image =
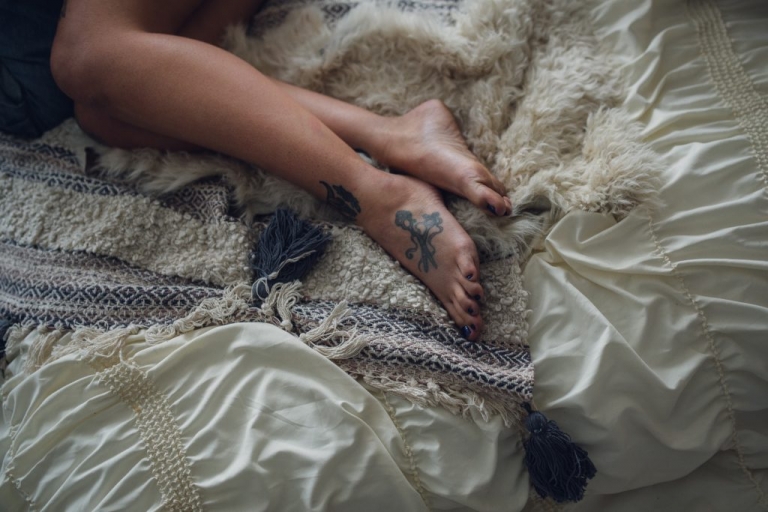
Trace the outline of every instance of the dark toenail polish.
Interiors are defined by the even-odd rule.
[[[471,333],[470,327],[468,326],[463,326],[460,331],[463,337],[467,339],[468,339]]]
[[[473,331],[477,329],[476,328],[475,324],[471,324],[471,328]]]
[[[467,280],[472,280],[473,276],[474,278],[473,274],[468,274],[466,277]]]
[[[481,300],[481,299],[480,295],[476,295],[475,294],[474,299],[477,301]]]
[[[474,309],[472,308],[468,308],[467,312],[471,315],[474,315]]]
[[[489,204],[486,206],[488,207],[486,208],[494,214],[498,213],[497,212],[496,209],[493,205]]]

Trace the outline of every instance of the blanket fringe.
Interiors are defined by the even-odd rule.
[[[32,373],[48,362],[52,362],[68,355],[79,353],[86,362],[107,365],[123,360],[123,350],[130,336],[137,334],[143,329],[137,325],[105,331],[87,327],[77,329],[65,343],[59,343],[68,333],[61,329],[50,330],[39,326],[40,335],[31,345],[24,366],[25,373]],[[236,322],[251,308],[251,286],[237,285],[226,290],[222,297],[206,299],[188,315],[169,324],[152,326],[145,331],[144,338],[148,344],[158,344],[199,328]],[[368,338],[358,332],[356,328],[346,329],[339,324],[350,318],[351,311],[346,301],[341,301],[318,326],[298,336],[302,341],[322,355],[332,360],[348,359],[358,354],[369,342]],[[293,331],[292,310],[301,297],[301,282],[297,280],[289,283],[277,283],[272,286],[259,311],[263,314],[262,320],[280,321],[279,326],[288,332]],[[15,325],[8,330],[7,347],[9,351],[16,350],[23,339],[33,331],[36,327]]]
[[[46,364],[72,354],[81,354],[84,361],[107,366],[123,360],[123,351],[130,336],[137,334],[144,328],[138,326],[131,326],[105,331],[90,327],[83,327],[71,332],[71,336],[68,340],[62,341],[69,333],[61,329],[50,330],[43,326],[37,327],[40,334],[30,346],[23,368],[28,375]],[[234,322],[250,307],[250,286],[238,285],[226,290],[221,298],[206,299],[188,315],[169,324],[152,326],[146,330],[145,339],[148,344],[157,344],[198,328]],[[36,327],[15,325],[9,329],[6,347],[9,354],[17,350],[21,341],[33,331]]]
[[[199,328],[230,323],[238,320],[236,319],[250,308],[250,287],[246,285],[236,285],[226,290],[221,298],[212,298],[206,299],[186,317],[179,319],[170,324],[151,326],[146,332],[146,342],[154,344],[169,340],[177,336]]]
[[[517,408],[520,406],[517,402],[510,403],[490,397],[483,398],[475,392],[460,392],[460,395],[465,397],[466,402],[466,406],[462,413],[466,417],[473,410],[477,411],[485,422],[489,421],[495,416],[499,416],[507,428],[513,425],[520,425],[523,421],[522,416]]]
[[[493,398],[482,398],[475,392],[467,390],[457,390],[443,386],[430,379],[426,382],[426,386],[414,378],[404,381],[378,375],[374,376],[366,374],[361,377],[366,384],[376,389],[398,395],[421,407],[432,407],[441,406],[456,415],[468,418],[473,411],[477,412],[486,423],[494,416],[499,416],[506,427],[515,425],[522,426],[522,421],[519,412],[513,409],[511,405]]]
[[[72,354],[83,354],[82,359],[89,363],[99,362],[105,366],[123,360],[123,350],[129,337],[138,333],[142,329],[136,325],[104,332],[94,328],[82,328],[74,332],[69,342],[55,347],[52,356],[49,361],[53,361]]]
[[[338,325],[343,321],[349,319],[351,314],[347,301],[342,301],[336,305],[329,315],[316,327],[306,333],[302,333],[299,337],[302,341],[327,358],[333,360],[347,359],[355,356],[368,345],[369,339],[357,331],[356,327],[349,330],[343,329]]]
[[[24,373],[28,374],[34,372],[51,359],[54,346],[64,335],[64,331],[57,329],[51,331],[42,327],[38,329],[40,335],[31,345],[25,362],[23,368]]]
[[[264,298],[261,306],[261,310],[264,314],[266,318],[279,318],[280,322],[279,326],[287,332],[293,332],[292,315],[292,308],[301,298],[300,290],[303,284],[298,280],[286,283],[277,283],[272,285],[269,289],[268,295]]]
[[[188,315],[169,324],[152,326],[145,331],[144,338],[148,344],[158,344],[199,328],[235,322],[247,316],[253,320],[254,312],[261,313],[262,321],[271,321],[288,332],[293,331],[292,310],[301,297],[302,282],[275,283],[258,310],[253,307],[250,285],[238,285],[227,289],[220,298],[207,298]],[[485,422],[498,415],[505,425],[521,424],[521,419],[510,403],[491,397],[482,397],[474,391],[453,389],[439,384],[431,379],[421,383],[415,377],[399,379],[370,374],[361,375],[353,370],[371,387],[401,396],[422,407],[442,406],[454,414],[469,418],[474,410]],[[71,354],[80,353],[86,362],[107,366],[123,360],[123,350],[131,336],[139,333],[142,327],[130,326],[105,332],[95,328],[81,328],[72,333],[70,338],[59,344],[68,333],[60,329],[51,330],[40,326],[41,335],[32,343],[24,368],[27,373],[33,372],[45,364]],[[299,335],[300,340],[330,360],[343,360],[352,358],[369,345],[372,335],[359,332],[347,300],[338,303],[323,321],[313,329]],[[15,325],[8,330],[7,349],[12,352],[35,327]],[[352,326],[342,326],[344,321],[351,322]]]
[[[15,357],[16,353],[20,348],[21,343],[36,327],[31,324],[13,324],[8,330],[6,334],[6,358],[10,359]]]

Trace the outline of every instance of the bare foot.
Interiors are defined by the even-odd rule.
[[[439,188],[465,198],[491,215],[500,216],[511,214],[511,204],[503,184],[485,168],[469,150],[454,117],[440,100],[429,100],[399,118],[390,118],[389,136],[384,141],[380,153],[371,155],[384,164],[407,173]]]
[[[439,193],[434,187],[414,178],[372,171],[371,186],[358,191],[359,205],[356,221],[369,235],[408,270],[425,284],[443,305],[465,338],[476,342],[483,327],[479,303],[483,294],[482,287],[478,284],[479,268],[476,248],[471,239],[446,208]]]

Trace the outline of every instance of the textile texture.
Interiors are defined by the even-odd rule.
[[[279,287],[257,308],[250,299],[251,272],[247,263],[264,223],[246,224],[228,215],[230,192],[221,180],[210,179],[155,198],[141,194],[135,187],[83,172],[74,154],[63,148],[2,136],[0,142],[0,315],[17,324],[9,336],[8,351],[13,356],[13,340],[33,326],[50,333],[29,356],[29,369],[78,351],[106,366],[113,361],[124,337],[140,328],[149,328],[151,338],[158,342],[194,328],[237,321],[268,321],[299,335],[350,373],[374,386],[396,392],[424,405],[442,404],[458,414],[473,406],[511,421],[518,415],[518,404],[531,399],[532,371],[525,335],[525,296],[521,288],[519,267],[514,257],[487,262],[483,269],[487,293],[487,333],[483,344],[465,341],[427,289],[355,226],[320,223],[334,238],[325,255],[303,283]],[[75,342],[59,345],[56,340],[69,330],[76,330]]]
[[[388,115],[402,114],[431,97],[442,99],[455,115],[472,151],[509,187],[515,216],[493,220],[465,201],[448,197],[449,206],[481,250],[486,329],[482,343],[465,342],[429,291],[357,228],[344,223],[323,204],[285,182],[248,165],[217,155],[165,154],[149,150],[131,152],[105,148],[87,139],[69,122],[36,143],[0,136],[0,315],[15,323],[6,340],[10,358],[24,333],[35,327],[48,334],[28,353],[28,370],[71,353],[107,368],[118,361],[126,337],[146,327],[148,341],[159,342],[195,328],[238,321],[266,321],[294,333],[353,376],[422,405],[442,405],[458,415],[474,409],[516,425],[525,414],[520,405],[532,399],[533,369],[526,340],[526,295],[521,284],[521,266],[554,221],[575,208],[623,217],[640,204],[652,204],[658,169],[655,157],[640,141],[638,129],[618,107],[624,94],[612,63],[591,32],[586,12],[576,2],[519,0],[347,2],[293,0],[267,3],[250,28],[233,27],[223,45],[267,74]],[[251,302],[249,258],[268,214],[285,205],[324,228],[334,237],[325,255],[305,280],[276,287],[258,308]],[[87,145],[99,154],[98,166],[84,166]],[[76,331],[60,344],[64,331]]]

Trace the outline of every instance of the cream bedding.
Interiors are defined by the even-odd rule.
[[[557,225],[525,270],[526,287],[531,291],[531,345],[536,371],[535,402],[584,445],[599,470],[578,510],[636,511],[641,510],[768,510],[768,200],[766,186],[768,147],[768,5],[755,2],[706,2],[645,1],[641,2],[608,2],[593,11],[602,38],[619,54],[631,92],[624,106],[645,125],[644,136],[666,162],[659,206],[651,215],[638,210],[618,224],[608,217],[584,213],[570,214]],[[718,28],[717,12],[721,10],[728,36],[733,40],[732,52]],[[741,66],[749,80],[743,81],[734,66]],[[691,19],[701,20],[701,37]]]
[[[644,136],[666,163],[660,206],[650,214],[638,210],[619,223],[601,214],[571,213],[557,224],[524,270],[530,297],[530,342],[536,367],[535,403],[588,450],[599,472],[576,511],[766,510],[768,488],[768,260],[766,99],[753,108],[732,109],[738,98],[768,95],[768,11],[756,2],[719,2],[736,59],[750,80],[714,79],[700,43],[720,40],[706,30],[720,25],[708,3],[612,0],[593,9],[600,35],[619,57],[630,91],[625,107],[645,126]],[[518,437],[497,421],[465,421],[439,409],[421,409],[395,397],[366,390],[325,359],[279,329],[260,324],[239,324],[198,331],[154,347],[135,336],[122,373],[95,380],[98,370],[68,357],[50,364],[31,377],[13,376],[4,388],[0,452],[10,451],[0,476],[0,503],[4,510],[160,510],[163,494],[179,498],[167,508],[179,510],[434,510],[522,510],[529,490]],[[709,48],[710,67],[733,61],[722,44]],[[701,41],[690,15],[707,22]],[[153,443],[157,429],[178,443]],[[22,357],[10,369],[18,374]]]
[[[357,510],[520,510],[527,499],[527,483],[513,431],[502,427],[499,417],[488,423],[461,420],[442,409],[420,409],[397,397],[369,393],[348,375],[293,336],[271,325],[253,323],[203,329],[152,347],[139,335],[132,337],[122,365],[108,376],[71,356],[46,365],[30,378],[19,374],[20,357],[10,367],[16,374],[4,387],[4,421],[0,430],[0,452],[8,451],[0,481],[1,510],[83,511],[88,510],[161,510],[163,502],[169,510],[258,511]],[[21,347],[23,351],[37,334],[32,333]]]

